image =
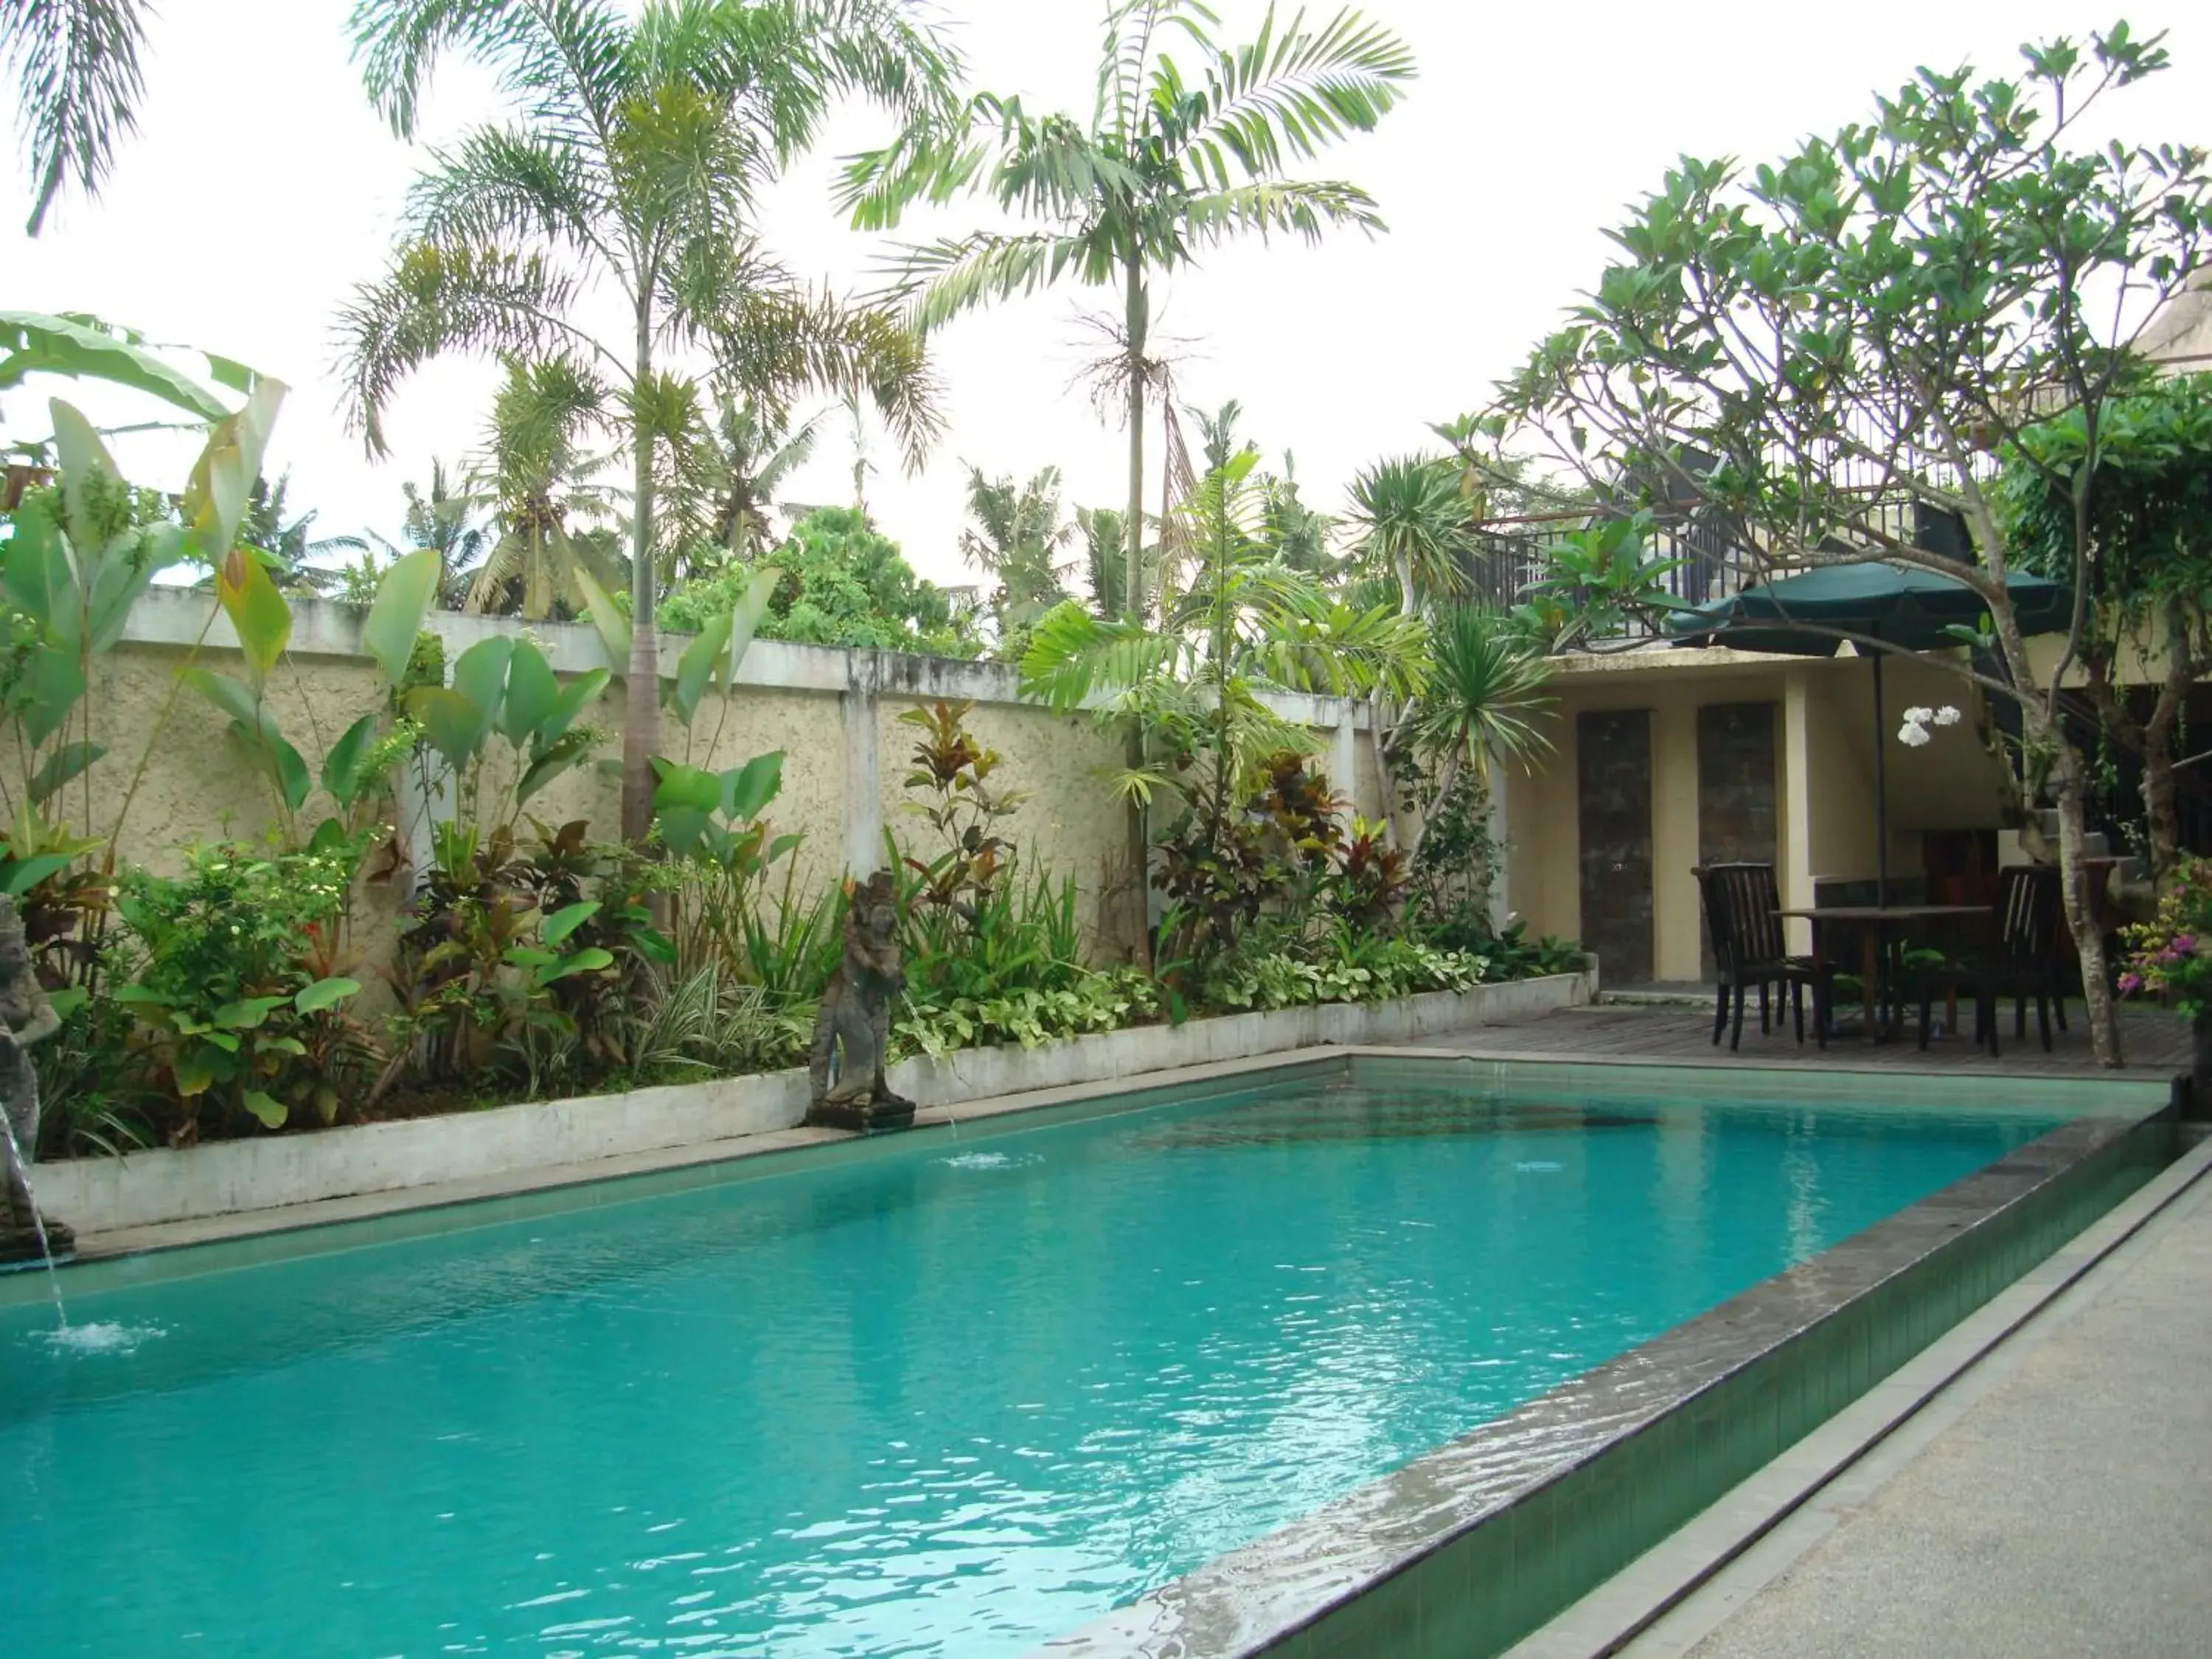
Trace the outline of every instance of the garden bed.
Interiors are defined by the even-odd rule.
[[[608,1158],[662,1148],[707,1144],[792,1127],[805,1116],[807,1074],[793,1070],[441,1116],[40,1164],[33,1172],[41,1206],[85,1235]],[[1330,1045],[1390,1044],[1481,1024],[1503,1024],[1590,1000],[1593,974],[1553,975],[1376,1002],[1329,1004],[1127,1029],[1032,1048],[981,1048],[906,1060],[890,1069],[892,1085],[925,1107],[949,1107],[1010,1092],[1105,1082],[1212,1061]]]

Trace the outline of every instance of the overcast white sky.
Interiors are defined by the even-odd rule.
[[[1291,450],[1309,501],[1334,509],[1360,464],[1427,442],[1425,423],[1474,407],[1594,276],[1606,253],[1601,231],[1682,152],[1765,159],[1803,133],[1854,119],[1918,64],[2010,70],[2021,40],[2108,24],[2114,11],[2052,0],[1860,0],[1820,6],[1753,0],[1486,5],[1468,0],[1377,0],[1364,9],[1412,42],[1422,79],[1376,134],[1329,152],[1314,171],[1369,188],[1393,227],[1380,240],[1231,249],[1155,296],[1159,328],[1181,342],[1185,400],[1209,407],[1234,396],[1273,465]],[[382,269],[402,192],[422,158],[385,131],[362,98],[343,31],[349,0],[159,0],[141,130],[100,203],[70,202],[39,241],[25,240],[20,164],[0,184],[0,296],[27,309],[83,310],[239,358],[292,383],[270,470],[291,469],[293,506],[318,507],[321,533],[370,526],[397,535],[402,479],[427,477],[431,456],[462,460],[477,444],[495,372],[477,363],[442,364],[418,376],[389,412],[393,458],[371,465],[343,429],[332,376],[334,316],[353,285]],[[1069,289],[964,319],[939,337],[951,433],[925,473],[908,479],[879,434],[870,505],[922,574],[956,582],[966,462],[998,475],[1060,465],[1070,505],[1118,502],[1126,450],[1071,381],[1097,346],[1078,319],[1103,297]],[[979,85],[1088,116],[1103,0],[940,0]],[[827,201],[835,157],[882,137],[882,119],[854,110],[769,204],[769,241],[796,270],[850,287],[868,275],[883,250],[839,223]],[[2159,0],[2124,13],[2141,34],[2166,27],[2177,68],[2113,100],[2118,131],[2134,141],[2212,142],[2212,6]],[[485,77],[449,69],[429,104],[433,140],[496,112]],[[845,500],[853,448],[841,415],[794,495]],[[124,459],[148,483],[180,479],[183,465],[146,445]],[[970,228],[984,210],[968,204],[907,228],[917,236]],[[1243,39],[1262,9],[1255,0],[1216,0],[1231,37]],[[144,418],[148,410],[85,396],[96,417]],[[21,392],[7,409],[10,428],[45,428]]]

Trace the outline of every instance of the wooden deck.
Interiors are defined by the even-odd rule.
[[[1765,1066],[1797,1065],[1918,1073],[2004,1075],[2092,1074],[2099,1071],[2079,1006],[2069,1011],[2069,1030],[2054,1032],[2054,1052],[2042,1051],[2031,1008],[2026,1039],[2014,1039],[2009,1008],[2001,1015],[2002,1056],[1995,1060],[1968,1036],[1937,1037],[1923,1053],[1909,1030],[1901,1042],[1875,1044],[1854,1035],[1835,1036],[1824,1052],[1809,1037],[1801,1048],[1784,1023],[1767,1036],[1758,1031],[1755,1012],[1748,1017],[1740,1050],[1731,1055],[1725,1037],[1717,1048],[1711,1042],[1712,1017],[1710,1008],[1602,1005],[1559,1011],[1526,1022],[1436,1038],[1425,1046],[1479,1049],[1486,1053],[1580,1058],[1647,1058],[1725,1064],[1734,1060]],[[2158,1010],[2123,1010],[2125,1075],[2169,1077],[2189,1071],[2191,1038],[2187,1021]]]

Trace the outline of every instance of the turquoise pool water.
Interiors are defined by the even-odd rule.
[[[1016,1653],[1323,1503],[1932,1192],[2053,1126],[2056,1118],[1639,1102],[1534,1104],[1477,1093],[1280,1086],[1269,1095],[903,1143],[713,1187],[74,1297],[72,1320],[114,1328],[106,1346],[57,1347],[40,1306],[0,1308],[0,1626],[9,1654],[273,1659],[389,1655],[991,1656]]]

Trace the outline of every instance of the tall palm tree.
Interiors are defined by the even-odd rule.
[[[138,59],[152,6],[145,0],[0,0],[0,61],[14,70],[16,80],[18,118],[30,171],[33,206],[25,232],[34,238],[63,188],[73,179],[87,195],[95,194],[111,170],[116,142],[133,132],[143,83]]]
[[[585,446],[587,437],[604,428],[610,413],[607,390],[586,370],[558,358],[536,363],[513,362],[494,403],[487,445],[471,480],[496,514],[500,534],[467,586],[460,608],[473,613],[514,613],[531,620],[545,620],[559,605],[571,618],[582,613],[590,600],[578,573],[585,573],[604,591],[619,586],[623,577],[589,534],[571,532],[572,517],[611,515],[610,492],[589,481],[596,462]]]
[[[1279,32],[1272,6],[1251,43],[1228,48],[1213,39],[1217,19],[1202,0],[1118,0],[1108,15],[1093,111],[1088,123],[1068,114],[1031,116],[1017,99],[979,94],[964,132],[912,128],[894,146],[857,157],[848,171],[845,198],[863,228],[891,228],[906,202],[978,185],[1009,213],[1045,222],[1045,229],[1011,234],[984,232],[906,249],[891,291],[911,300],[916,321],[926,329],[975,307],[1073,278],[1086,287],[1120,289],[1123,311],[1118,346],[1129,437],[1121,615],[1140,622],[1146,601],[1143,499],[1146,386],[1158,368],[1148,356],[1152,276],[1182,268],[1239,234],[1291,234],[1315,242],[1328,226],[1352,226],[1374,234],[1385,228],[1372,198],[1348,182],[1290,179],[1289,168],[1350,131],[1372,130],[1415,72],[1410,50],[1394,35],[1346,9],[1316,32],[1304,28],[1302,12]],[[1143,805],[1133,801],[1127,829],[1129,863],[1141,871],[1147,854]],[[1164,49],[1171,36],[1190,46],[1203,67],[1189,80]]]
[[[440,55],[451,52],[494,66],[518,106],[514,119],[477,128],[436,157],[408,198],[403,239],[386,277],[360,289],[345,313],[351,417],[374,453],[384,450],[383,410],[398,384],[420,363],[449,350],[493,353],[531,362],[561,356],[603,377],[631,453],[631,645],[623,753],[622,833],[641,840],[650,827],[658,718],[656,465],[670,440],[665,416],[687,404],[667,355],[685,348],[709,356],[750,315],[776,315],[792,335],[787,356],[836,390],[861,386],[917,453],[933,433],[883,390],[855,343],[866,331],[818,325],[843,309],[808,295],[760,254],[749,228],[757,192],[810,144],[837,98],[865,95],[909,124],[947,118],[957,63],[905,0],[649,0],[639,9],[606,0],[358,0],[352,20],[369,95],[402,137],[414,134],[423,88]],[[629,326],[619,341],[601,340],[574,314],[586,289],[619,296]]]
[[[864,228],[890,228],[916,194],[941,198],[974,181],[1011,213],[1048,222],[1048,229],[1018,234],[982,233],[906,249],[894,286],[926,329],[972,307],[1073,277],[1085,286],[1120,288],[1125,315],[1120,344],[1130,444],[1123,609],[1140,607],[1144,419],[1152,275],[1180,269],[1237,234],[1293,234],[1314,242],[1328,225],[1349,225],[1372,234],[1385,228],[1372,198],[1350,183],[1286,179],[1288,167],[1352,131],[1371,131],[1415,72],[1410,50],[1393,34],[1346,9],[1316,32],[1303,28],[1303,13],[1279,32],[1273,6],[1250,44],[1227,48],[1212,38],[1217,18],[1200,0],[1120,0],[1108,17],[1096,101],[1088,125],[1071,115],[1030,116],[1014,98],[978,95],[964,133],[914,129],[896,145],[857,157],[847,173],[846,198]],[[1189,81],[1164,48],[1179,36],[1204,64],[1200,79]]]
[[[1075,528],[1060,517],[1060,470],[1048,466],[1019,486],[1011,477],[992,480],[969,467],[969,511],[973,522],[958,538],[963,560],[999,580],[992,603],[1002,640],[1019,633],[1066,596],[1060,556]]]
[[[1358,556],[1372,574],[1390,575],[1397,584],[1401,615],[1418,615],[1427,599],[1454,596],[1465,588],[1466,508],[1455,466],[1431,457],[1405,456],[1376,462],[1358,474],[1352,487],[1352,522],[1359,528]]]

